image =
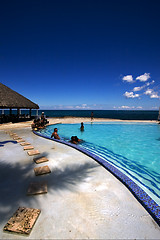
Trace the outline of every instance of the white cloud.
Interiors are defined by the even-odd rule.
[[[75,106],[76,109],[90,109],[90,106],[87,106],[87,104],[83,104]]]
[[[151,95],[153,93],[153,89],[148,89],[143,93],[146,95]]]
[[[130,109],[130,107],[128,106],[122,106],[119,108],[126,109]]]
[[[157,110],[158,109],[157,105],[156,107],[153,107],[151,108]]]
[[[82,107],[86,107],[88,105],[86,104],[82,104]]]
[[[66,106],[67,109],[74,109],[74,107],[72,106]]]
[[[151,81],[153,82],[150,82],[146,83],[146,86],[148,86],[156,82],[153,80]]]
[[[151,82],[148,82],[143,85],[140,87],[133,87],[135,88],[131,91],[137,92],[135,91],[140,91],[145,88],[154,83],[156,81],[152,80]]]
[[[135,109],[135,107],[133,106],[129,107],[131,106],[121,105],[123,106],[118,107],[118,109]]]
[[[129,106],[124,105],[117,107],[113,107],[115,110],[115,108],[120,109],[143,109],[142,106],[136,106],[138,107],[133,106]]]
[[[156,82],[153,80],[148,81],[151,77],[150,78],[150,73],[144,73],[144,74],[139,76],[134,80],[132,75],[127,75],[122,78],[124,82],[133,83],[137,82],[137,80],[144,84],[141,86],[137,86],[132,89],[133,90],[127,91],[122,95],[125,96],[127,98],[140,98],[141,95],[147,95],[152,99],[160,99],[160,97],[159,90],[155,91],[155,90],[150,88],[150,85],[154,84]],[[139,94],[136,92],[140,92]],[[142,91],[143,89],[143,93]],[[141,109],[140,107],[139,109]],[[157,87],[156,88],[157,90]]]
[[[156,91],[155,93],[153,89],[148,89],[143,93],[146,95],[151,96],[149,97],[153,99],[154,98],[160,98],[160,97]]]
[[[154,92],[150,95],[150,98],[160,98],[160,96],[158,96],[158,94]]]
[[[127,98],[137,98],[141,95],[138,94],[134,94],[133,92],[128,92],[126,91],[123,95]]]
[[[144,87],[145,86],[140,86],[142,87],[134,87],[133,91],[135,92],[138,91],[142,90]]]
[[[79,106],[75,106],[76,109],[80,109],[82,107]]]
[[[144,73],[144,74],[137,77],[136,80],[138,80],[142,82],[146,82],[150,77],[150,73]]]
[[[127,75],[123,77],[122,80],[128,82],[133,83],[134,82],[133,79],[132,75]]]

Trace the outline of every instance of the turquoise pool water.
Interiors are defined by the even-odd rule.
[[[115,123],[107,122],[105,123],[85,123],[84,125],[85,129],[82,133],[80,130],[80,124],[60,124],[48,126],[47,128],[42,130],[41,133],[46,135],[50,137],[55,127],[59,128],[58,129],[58,133],[62,139],[68,141],[73,134],[84,140],[80,145],[84,148],[97,155],[101,157],[118,168],[120,170],[127,175],[133,180],[142,188],[160,205],[160,125],[152,123]]]

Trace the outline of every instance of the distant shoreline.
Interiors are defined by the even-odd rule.
[[[47,118],[49,122],[49,125],[61,123],[78,123],[85,122],[83,123],[94,122],[115,122],[136,123],[158,123],[158,121],[154,120],[122,120],[118,119],[100,118],[94,118],[92,122],[90,117],[70,117],[66,116],[64,117],[55,117]],[[32,121],[25,121],[27,122],[12,123],[8,123],[0,124],[0,130],[14,129],[17,128],[31,128],[31,125]]]
[[[92,122],[91,119],[92,118],[84,117],[71,117],[65,116],[67,117],[63,117],[55,118],[57,117],[48,118],[49,122],[49,126],[50,124],[54,124],[56,123],[54,122],[58,120],[58,122],[61,121],[61,123],[72,123],[91,122],[95,123],[93,122],[135,122],[144,123],[142,122],[147,123],[158,123],[158,121],[154,120],[123,120],[119,119],[103,118],[94,118]]]
[[[86,117],[90,118],[91,116],[91,112],[93,111],[93,113],[95,118],[109,119],[132,120],[157,120],[158,118],[158,110],[50,110],[42,109],[44,110],[40,109],[38,111],[38,116],[41,116],[42,111],[48,118],[53,118],[71,117],[75,117],[86,118]],[[21,113],[22,115],[26,114],[25,115],[29,114],[29,110],[21,109]],[[32,116],[36,116],[37,114],[37,110],[33,109],[32,110]],[[8,115],[9,115],[9,110],[5,110],[5,114]],[[14,109],[13,112],[16,116],[17,112],[16,109],[15,111]]]

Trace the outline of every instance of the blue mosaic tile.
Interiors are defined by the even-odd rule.
[[[77,146],[71,143],[66,142],[61,140],[53,139],[50,137],[45,136],[35,131],[32,132],[39,136],[53,141],[61,143],[76,149],[81,152],[89,156],[100,164],[107,170],[110,172],[124,184],[131,192],[135,197],[142,205],[148,212],[153,218],[157,223],[160,227],[160,207],[150,196],[133,181],[127,176],[119,170],[116,167],[105,161],[98,156],[79,146]]]

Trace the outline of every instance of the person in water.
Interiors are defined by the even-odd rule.
[[[93,120],[94,116],[93,111],[91,113],[91,122]]]
[[[60,138],[57,132],[58,132],[58,129],[56,128],[54,128],[54,132],[52,133],[51,138],[54,137],[54,139],[59,139],[60,141]]]
[[[81,124],[80,130],[83,131],[84,131],[84,126],[82,121]]]
[[[77,144],[82,141],[80,138],[79,140],[77,136],[72,136],[70,142],[74,144]]]

